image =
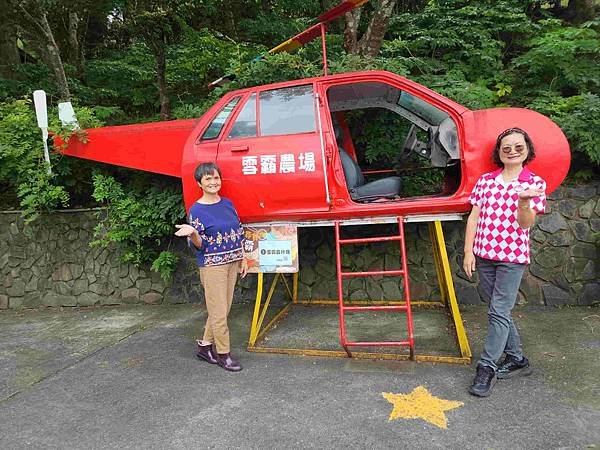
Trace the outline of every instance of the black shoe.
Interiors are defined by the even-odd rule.
[[[496,374],[494,370],[490,367],[486,366],[478,365],[476,375],[474,379],[473,383],[469,388],[469,393],[476,396],[482,397],[486,397],[490,395],[492,388],[496,381]]]
[[[202,359],[211,364],[217,364],[217,359],[214,352],[212,344],[205,345],[201,345],[200,341],[197,341],[197,351],[196,356],[201,359]]]
[[[228,371],[235,372],[241,371],[242,367],[238,361],[231,357],[230,353],[226,353],[224,354],[217,354],[217,364],[221,367]]]
[[[506,379],[511,378],[517,376],[525,376],[530,375],[533,371],[528,359],[524,357],[520,360],[516,360],[514,356],[508,355],[506,357],[499,366],[497,372],[497,379]]]

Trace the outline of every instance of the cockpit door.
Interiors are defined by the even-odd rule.
[[[313,84],[306,84],[250,93],[244,99],[244,103],[229,123],[219,145],[217,159],[223,178],[223,195],[236,199],[236,207],[243,220],[255,222],[265,220],[265,216],[289,216],[291,220],[311,212],[323,211],[329,208],[325,176],[322,139]]]

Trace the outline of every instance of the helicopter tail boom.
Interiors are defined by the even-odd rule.
[[[55,137],[55,148],[57,152],[67,155],[125,167],[178,177],[181,177],[181,164],[184,145],[198,120],[194,119],[119,126],[112,126],[85,130],[85,139],[79,139],[75,135],[66,143]]]

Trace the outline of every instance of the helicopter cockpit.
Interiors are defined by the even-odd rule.
[[[327,100],[332,119],[341,160],[351,198],[355,201],[390,200],[419,195],[438,194],[446,195],[455,183],[446,183],[446,172],[456,172],[459,166],[460,155],[456,124],[448,113],[403,90],[382,82],[369,81],[333,86],[327,90]],[[433,177],[439,181],[437,186],[428,185],[422,192],[410,179],[427,178],[422,175],[429,170],[437,171]],[[384,176],[384,179],[368,182],[362,181],[362,176]],[[355,175],[354,166],[360,167],[360,173]],[[340,131],[344,126],[348,129],[345,134]]]
[[[328,91],[328,98],[329,108],[331,112],[363,110],[369,108],[381,108],[394,112],[412,124],[406,136],[405,143],[401,151],[400,158],[404,159],[414,152],[420,156],[430,159],[433,167],[444,167],[457,163],[460,157],[459,153],[456,126],[448,114],[442,110],[406,92],[387,84],[376,82],[364,82],[331,87]],[[419,141],[416,134],[417,127],[427,133],[427,143]]]

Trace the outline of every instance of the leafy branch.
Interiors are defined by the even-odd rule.
[[[176,255],[168,251],[158,252],[157,248],[163,246],[173,236],[174,224],[182,220],[185,216],[180,192],[173,189],[161,189],[155,186],[139,191],[125,189],[114,177],[95,174],[93,178],[94,189],[93,198],[106,207],[97,214],[99,221],[95,228],[94,239],[90,245],[105,248],[113,244],[121,251],[121,260],[139,267],[143,264],[151,264],[151,268],[167,280],[171,277],[178,259]]]

